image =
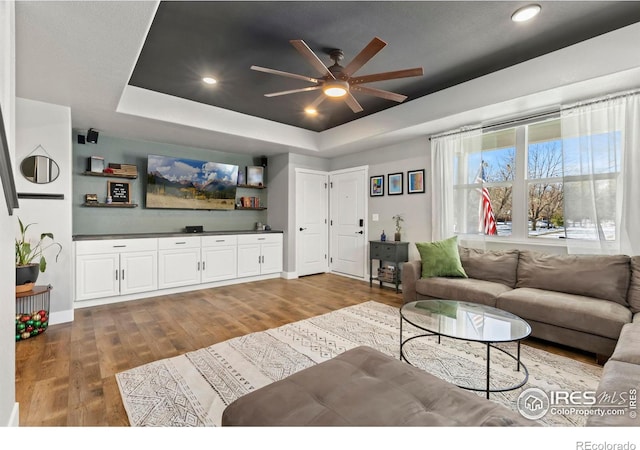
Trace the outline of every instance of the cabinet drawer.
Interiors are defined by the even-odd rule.
[[[127,252],[157,250],[158,239],[154,238],[145,238],[143,239],[128,239],[106,240],[79,241],[75,242],[76,254],[81,255],[109,253],[117,252],[122,253]]]
[[[239,235],[237,236],[238,244],[272,243],[277,242],[282,242],[283,237],[281,233],[266,233],[262,234],[253,234]]]
[[[213,247],[220,246],[237,245],[238,239],[236,235],[222,235],[218,236],[204,236],[201,238],[202,242],[202,247]]]
[[[375,259],[389,261],[395,261],[397,252],[397,246],[388,244],[372,244],[370,248],[370,258]]]
[[[166,250],[180,248],[200,248],[201,237],[195,237],[189,236],[187,237],[181,237],[159,238],[158,241],[158,250]]]

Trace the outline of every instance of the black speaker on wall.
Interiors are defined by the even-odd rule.
[[[77,138],[78,142],[78,144],[85,144],[86,140],[85,141],[85,136],[83,135],[78,134]]]
[[[99,133],[98,131],[91,128],[87,131],[86,141],[93,144],[97,144]]]
[[[258,164],[259,165],[263,167],[267,167],[268,160],[266,156],[262,156],[260,157],[259,157],[257,162]]]

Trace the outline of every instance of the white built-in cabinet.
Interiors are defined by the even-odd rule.
[[[232,280],[246,277],[276,274],[283,270],[283,236],[280,232],[259,234],[188,236],[133,239],[103,240],[84,240],[76,242],[76,301],[95,299],[210,283]]]
[[[201,243],[201,257],[202,263],[201,282],[210,282],[226,280],[237,278],[237,247],[238,237],[234,235],[226,235],[222,236],[203,236]]]
[[[260,275],[282,271],[283,265],[283,253],[282,234],[252,234],[238,236],[238,277],[244,277]]]
[[[122,239],[116,240],[81,241],[76,243],[76,271],[75,284],[77,301],[151,291],[158,289],[158,274],[157,267],[158,255],[156,239]]]

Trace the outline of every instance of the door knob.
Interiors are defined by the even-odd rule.
[[[357,234],[363,234],[363,231],[361,230],[357,232],[355,233]]]
[[[306,228],[300,227],[299,230],[300,231],[306,230],[308,228],[304,227]]]

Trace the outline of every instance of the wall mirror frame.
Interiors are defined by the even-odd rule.
[[[22,160],[20,167],[22,175],[29,181],[36,184],[45,184],[50,183],[56,180],[60,173],[59,165],[50,157],[45,155],[29,155]]]

